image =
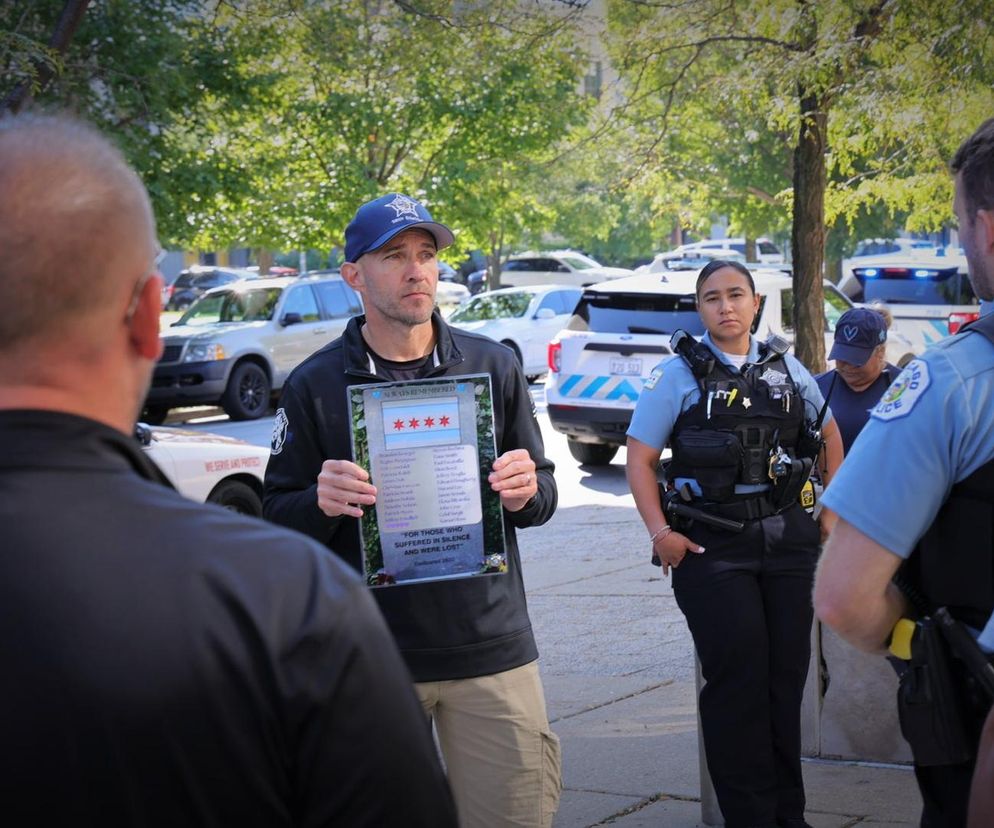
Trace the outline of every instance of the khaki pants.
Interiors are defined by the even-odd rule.
[[[462,828],[501,828],[505,826],[550,827],[558,805],[561,787],[561,758],[559,740],[549,727],[541,682],[536,661],[521,667],[493,675],[465,679],[419,683],[415,687],[425,711],[434,721]]]

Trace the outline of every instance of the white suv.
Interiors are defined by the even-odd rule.
[[[744,237],[734,237],[719,239],[707,239],[682,245],[674,249],[670,254],[686,254],[713,251],[721,249],[731,249],[744,256],[746,250]],[[765,237],[761,237],[755,240],[757,263],[779,265],[785,263],[784,255],[772,241]]]
[[[143,420],[153,424],[162,423],[171,407],[220,404],[232,420],[259,419],[268,409],[272,395],[281,388],[289,372],[309,355],[340,335],[351,317],[362,312],[361,298],[336,274],[324,276],[286,277],[246,280],[210,290],[194,302],[184,315],[162,334],[163,354],[155,368],[152,384],[144,405]]]
[[[607,465],[627,439],[625,435],[644,382],[661,360],[672,353],[668,343],[673,332],[679,328],[699,337],[705,332],[695,306],[696,272],[647,273],[594,286],[585,290],[566,328],[549,345],[549,370],[545,386],[548,414],[553,428],[566,435],[571,455],[582,464]],[[752,271],[761,303],[753,333],[762,340],[775,333],[793,341],[793,287],[791,277],[773,269]],[[830,283],[825,282],[826,350],[832,345],[836,320],[853,304]],[[914,356],[910,341],[894,331],[888,337],[888,361],[901,366]]]
[[[604,266],[585,254],[569,250],[560,250],[535,253],[527,253],[511,256],[502,264],[500,279],[502,287],[517,287],[554,284],[583,287],[608,280],[630,276],[634,271],[627,269]]]

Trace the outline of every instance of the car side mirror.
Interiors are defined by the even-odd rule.
[[[555,317],[556,315],[553,309],[546,307],[544,307],[539,309],[536,313],[534,318],[540,320],[551,319]]]
[[[295,324],[299,324],[303,321],[301,314],[294,312],[288,312],[283,315],[280,321],[281,326],[287,327]]]
[[[152,433],[150,427],[146,424],[140,422],[136,424],[135,431],[135,438],[141,446],[150,446],[152,439]]]

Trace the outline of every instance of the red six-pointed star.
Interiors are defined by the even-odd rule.
[[[394,421],[394,429],[399,430],[403,429],[403,421],[399,419]]]
[[[410,427],[415,429],[419,427],[419,420],[415,418],[412,418],[409,422]]]
[[[433,418],[429,416],[425,418],[424,423],[425,427],[430,428],[434,425],[434,418]]]
[[[444,427],[448,425],[450,420],[448,416],[442,416],[439,420],[440,425]]]

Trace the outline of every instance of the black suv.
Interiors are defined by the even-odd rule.
[[[171,311],[184,310],[209,289],[244,279],[254,278],[256,274],[251,271],[231,268],[195,265],[180,272],[174,282],[164,289],[164,308]]]

